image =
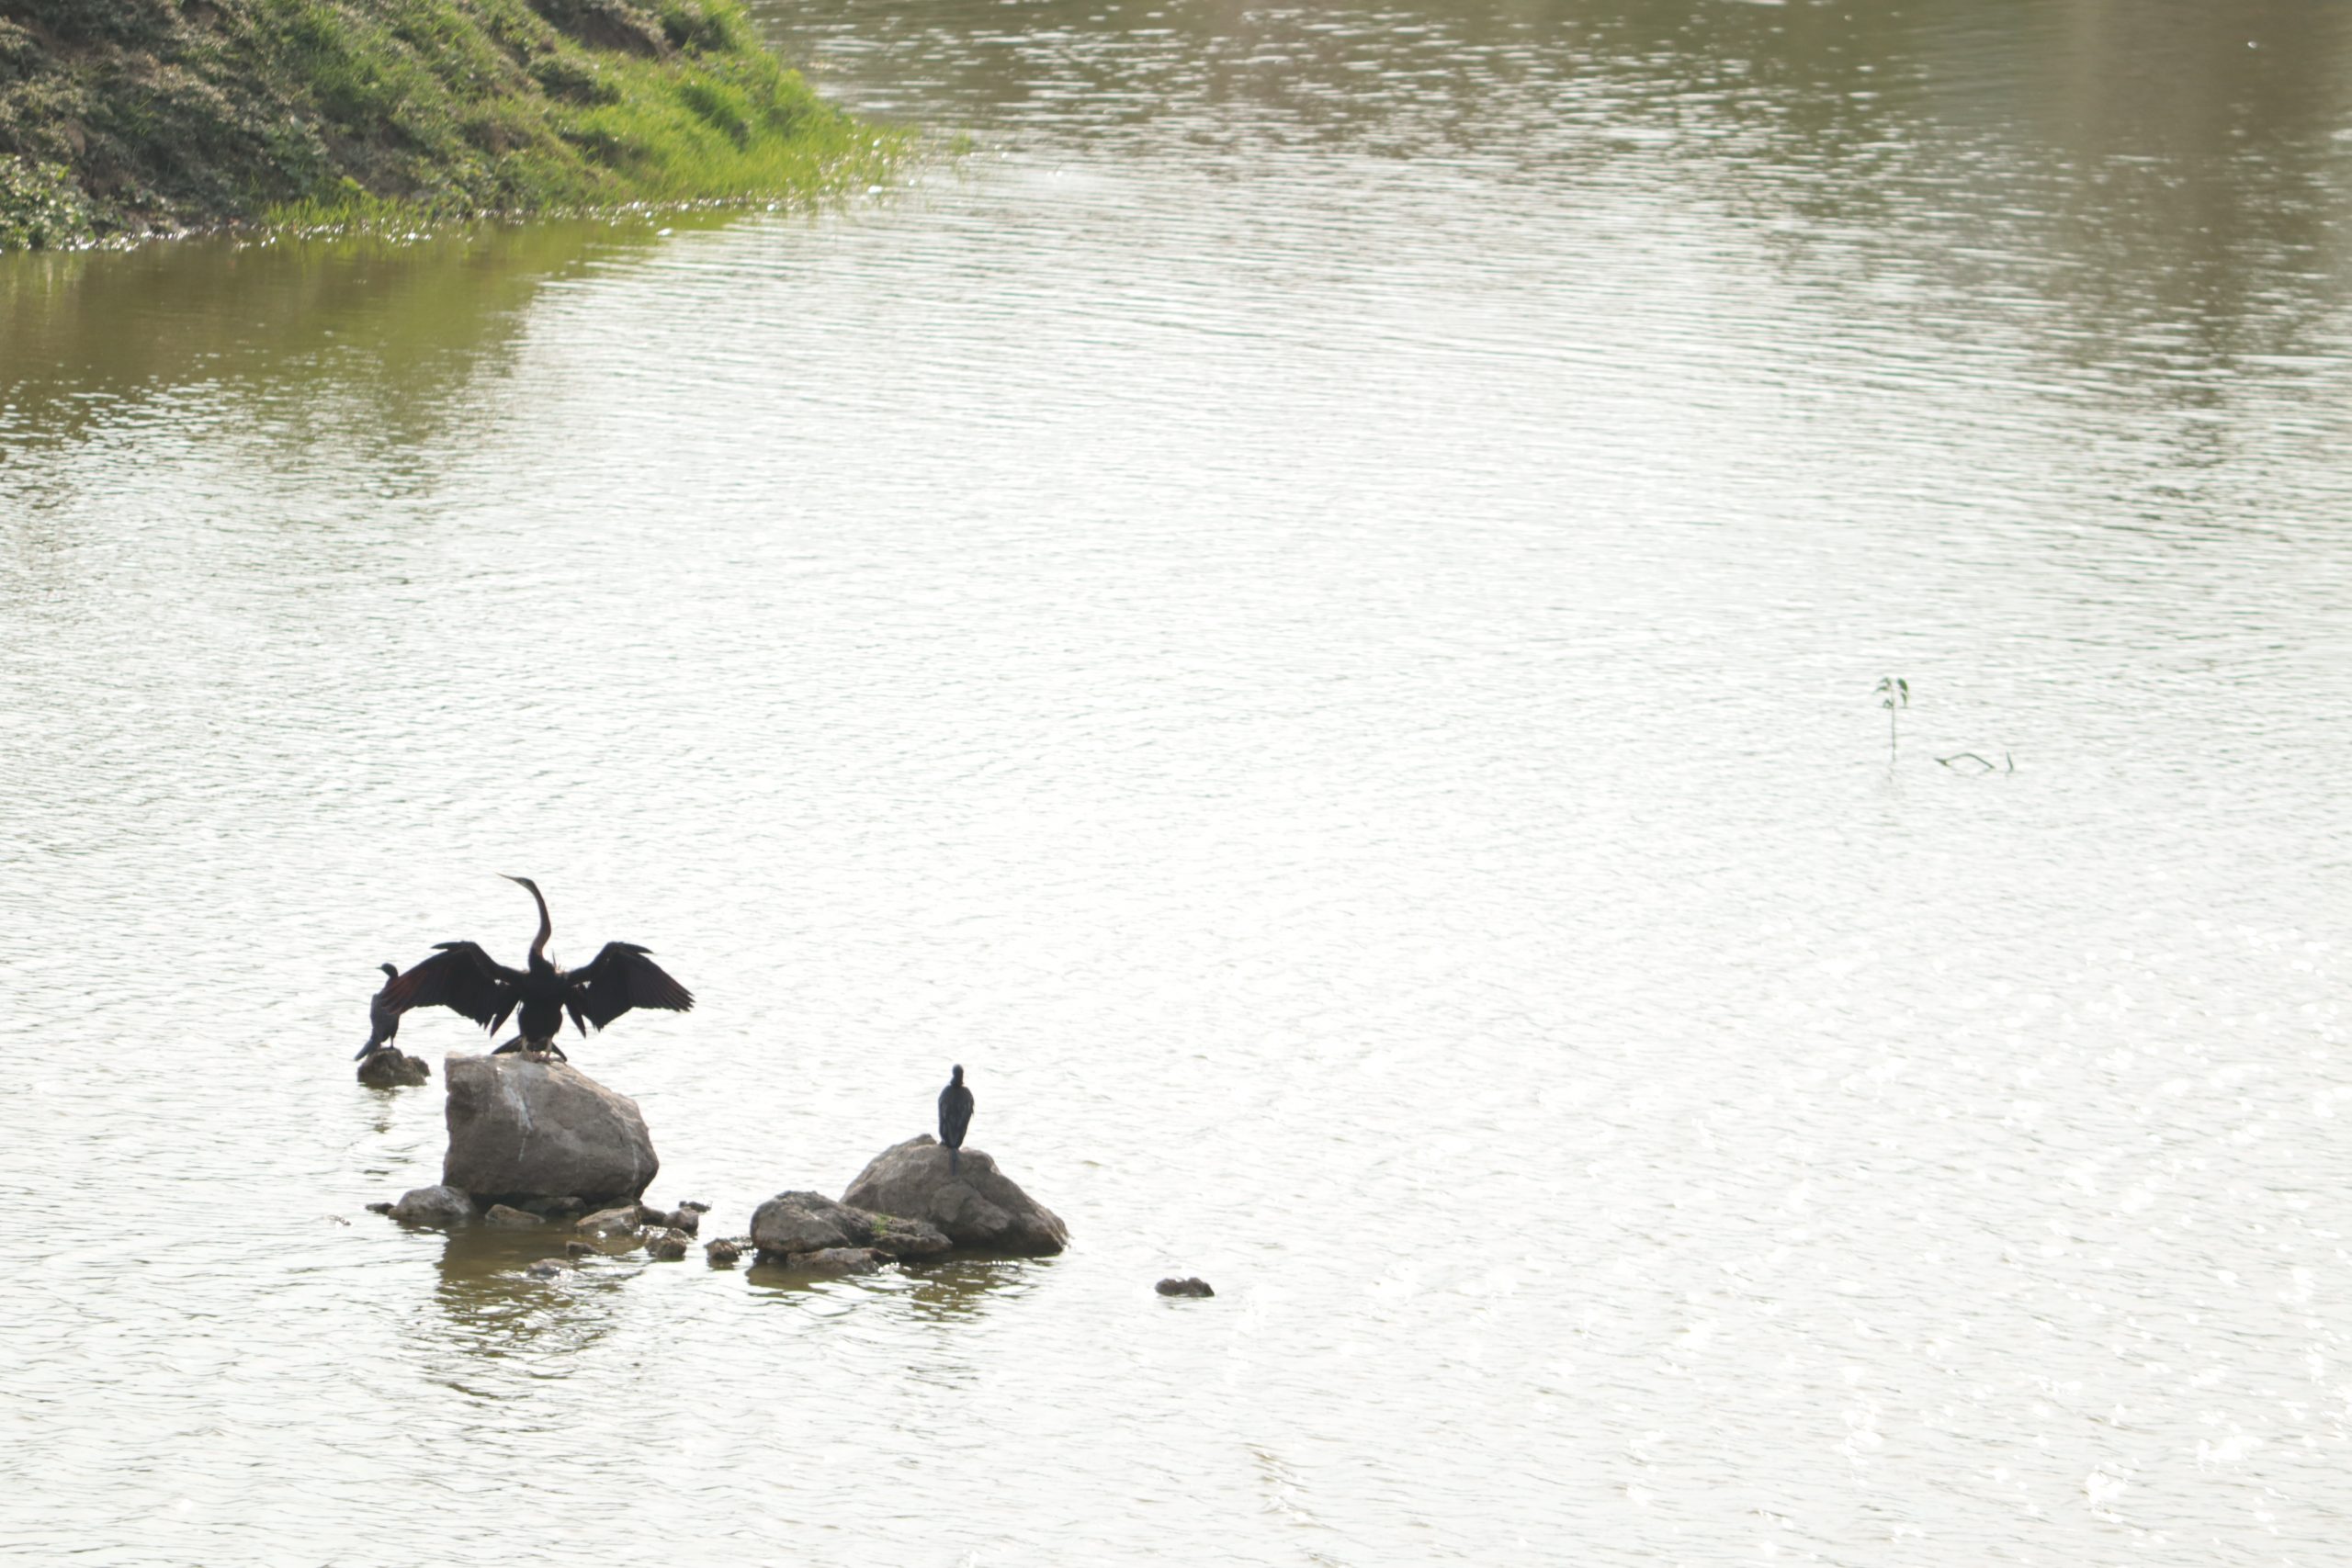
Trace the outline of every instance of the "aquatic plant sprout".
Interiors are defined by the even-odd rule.
[[[1883,678],[1874,690],[1880,697],[1880,705],[1889,712],[1890,730],[1890,767],[1896,759],[1898,742],[1897,717],[1900,710],[1908,705],[1908,687],[1906,679],[1888,676]]]

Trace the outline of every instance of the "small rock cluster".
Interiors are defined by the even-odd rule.
[[[471,1224],[524,1231],[572,1222],[567,1257],[541,1259],[526,1270],[536,1278],[557,1279],[589,1253],[623,1253],[642,1247],[656,1259],[684,1258],[709,1206],[691,1201],[665,1211],[640,1201],[660,1166],[637,1106],[563,1062],[509,1056],[450,1056],[447,1062],[448,1145],[442,1182],[369,1207],[406,1224],[446,1228]],[[1069,1238],[1063,1223],[1004,1176],[988,1154],[967,1146],[956,1160],[928,1134],[895,1145],[869,1163],[839,1201],[811,1190],[783,1191],[759,1206],[747,1236],[717,1237],[704,1247],[710,1265],[728,1268],[752,1250],[760,1262],[810,1274],[867,1274],[894,1262],[941,1257],[959,1249],[1001,1256],[1049,1256],[1063,1251]]]
[[[411,1225],[446,1229],[474,1223],[503,1229],[526,1230],[544,1227],[578,1217],[572,1227],[577,1235],[591,1238],[566,1244],[574,1257],[593,1252],[624,1253],[643,1245],[656,1258],[684,1258],[709,1205],[688,1201],[669,1211],[634,1202],[582,1214],[586,1203],[570,1195],[526,1200],[521,1205],[486,1200],[445,1183],[411,1190],[395,1202],[368,1204],[368,1208]]]

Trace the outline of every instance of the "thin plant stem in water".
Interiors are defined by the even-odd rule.
[[[1890,713],[1890,767],[1896,760],[1898,743],[1897,720],[1899,711],[1908,705],[1908,687],[1906,679],[1889,676],[1882,679],[1874,690],[1880,698],[1880,705]]]

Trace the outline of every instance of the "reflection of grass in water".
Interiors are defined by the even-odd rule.
[[[534,1280],[523,1272],[534,1260],[560,1256],[573,1234],[569,1225],[550,1224],[534,1229],[508,1230],[477,1225],[447,1233],[437,1265],[440,1278],[434,1300],[447,1322],[451,1346],[470,1355],[494,1359],[570,1353],[596,1343],[612,1326],[612,1311],[604,1298],[647,1265],[642,1254],[625,1258],[594,1258],[554,1280]]]
[[[942,1263],[912,1265],[907,1271],[913,1283],[909,1296],[917,1317],[933,1321],[945,1321],[971,1316],[995,1303],[1017,1299],[1033,1288],[1037,1271],[1051,1266],[1048,1259],[958,1259]]]
[[[260,245],[209,240],[129,252],[0,255],[0,405],[15,442],[70,440],[122,399],[142,400],[195,383],[237,400],[247,389],[270,398],[276,419],[342,423],[376,444],[429,440],[443,429],[458,391],[486,365],[496,367],[521,334],[528,306],[546,284],[600,262],[650,252],[660,241],[650,221],[635,224],[560,222],[478,224],[405,243],[370,234],[313,237]],[[725,221],[718,214],[673,216],[662,225],[684,229]]]
[[[775,1263],[754,1263],[744,1269],[746,1281],[763,1292],[802,1297],[832,1293],[827,1287],[853,1287],[862,1292],[904,1298],[920,1320],[944,1321],[972,1316],[990,1305],[1020,1297],[1032,1288],[1036,1269],[1051,1265],[1047,1259],[956,1258],[942,1262],[910,1261],[864,1276],[792,1270]]]

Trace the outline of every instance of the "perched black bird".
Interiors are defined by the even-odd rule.
[[[524,971],[499,965],[474,942],[435,943],[436,953],[389,982],[378,1002],[395,1015],[413,1007],[443,1005],[495,1032],[519,1005],[518,1036],[499,1046],[493,1055],[521,1050],[565,1055],[556,1042],[566,1011],[583,1038],[590,1021],[600,1030],[629,1009],[642,1007],[684,1011],[694,1007],[693,995],[647,956],[649,949],[629,942],[609,942],[586,966],[567,971],[555,966],[544,954],[552,928],[545,899],[531,879],[509,876],[532,894],[541,919]]]
[[[952,1174],[957,1170],[960,1148],[965,1139],[974,1111],[974,1096],[964,1081],[964,1068],[959,1065],[954,1067],[950,1083],[941,1091],[938,1101],[940,1140],[950,1151]]]
[[[379,965],[388,978],[388,983],[370,1001],[371,1034],[354,1059],[361,1059],[381,1047],[389,1046],[398,1032],[401,1010],[388,1005],[387,998],[390,990],[390,981],[398,978],[399,972],[395,965],[388,963]]]

